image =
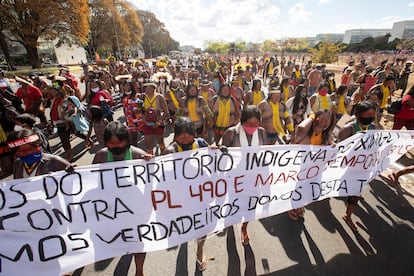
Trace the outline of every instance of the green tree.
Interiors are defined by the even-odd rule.
[[[14,67],[13,61],[10,54],[9,47],[9,40],[5,34],[4,35],[3,31],[7,31],[6,24],[8,24],[4,22],[3,17],[0,17],[0,48],[1,48],[9,68],[9,70],[15,70],[15,65]]]
[[[310,50],[312,54],[312,61],[316,62],[317,63],[331,63],[336,61],[337,59],[338,53],[342,50],[340,45],[329,43],[326,41],[322,41],[312,49],[310,49]]]
[[[414,49],[414,38],[409,38],[411,39],[400,39],[402,40],[397,39],[393,40],[397,43],[396,48],[399,50],[410,50]]]
[[[261,49],[262,52],[271,52],[277,50],[277,44],[276,42],[272,40],[267,39],[263,41]]]
[[[90,16],[89,15],[90,28],[89,39],[86,48],[90,56],[93,56],[95,52],[103,52],[109,50],[113,53],[117,53],[118,57],[127,51],[131,51],[130,47],[134,47],[141,42],[144,31],[141,22],[137,13],[129,3],[125,1],[111,0],[89,0]]]
[[[171,51],[178,50],[179,46],[178,42],[171,38],[169,31],[165,28],[165,24],[159,21],[153,13],[145,11],[139,10],[137,12],[145,31],[142,40],[142,45],[144,49],[146,57],[154,57],[162,55],[167,54]]]
[[[57,0],[38,0],[34,1],[18,0],[1,0],[0,7],[2,19],[11,35],[7,37],[12,41],[15,41],[23,45],[26,50],[30,64],[34,68],[40,68],[40,61],[37,47],[39,38],[50,40],[57,38],[64,38],[73,40],[82,43],[86,42],[89,30],[88,17],[89,12],[87,2],[87,0],[73,0],[69,1]]]
[[[247,42],[240,39],[239,39],[235,41],[235,47],[236,52],[245,52],[247,49]]]
[[[209,41],[204,41],[204,46],[203,44],[204,51],[209,53],[210,54],[221,54],[228,53],[230,48],[230,43],[227,43],[223,40],[217,40],[213,41],[211,40]]]

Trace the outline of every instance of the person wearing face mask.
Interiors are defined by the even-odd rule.
[[[245,94],[244,103],[245,106],[250,105],[255,105],[257,106],[261,101],[265,99],[265,95],[262,89],[262,83],[260,79],[253,79],[252,89]]]
[[[310,115],[307,119],[303,120],[297,127],[295,135],[292,140],[292,144],[311,145],[330,145],[334,144],[332,137],[332,132],[335,126],[336,122],[335,116],[334,112],[326,110],[322,110]],[[299,207],[288,211],[289,217],[294,220],[298,220],[304,216],[305,208],[303,207]]]
[[[143,101],[138,98],[133,88],[133,85],[131,81],[124,81],[122,85],[123,95],[121,101],[126,122],[130,136],[131,142],[132,145],[137,146],[139,142],[143,138],[142,133],[142,129],[143,123],[142,119]],[[139,112],[137,112],[139,108]]]
[[[207,130],[208,126],[212,126],[212,113],[210,109],[206,100],[200,95],[198,90],[194,83],[189,83],[186,89],[185,97],[180,100],[179,107],[177,110],[177,116],[184,116],[188,117],[193,121],[196,126],[197,132],[196,131],[197,137],[201,137],[206,138]]]
[[[222,139],[222,145],[226,147],[245,147],[252,146],[269,145],[271,141],[268,140],[265,129],[259,126],[261,121],[261,113],[258,107],[253,105],[248,105],[242,110],[241,114],[240,123],[235,126],[231,127],[224,132]],[[243,222],[241,228],[241,240],[243,245],[249,245],[249,236],[247,230],[248,222]]]
[[[90,104],[99,106],[103,109],[104,117],[109,121],[113,121],[113,113],[112,107],[113,103],[113,99],[108,91],[104,89],[104,87],[100,80],[96,79],[95,79],[90,82],[91,97]]]
[[[164,96],[168,93],[169,89],[169,82],[171,81],[172,77],[168,72],[161,72],[161,71],[154,74],[153,77],[154,80],[157,84],[156,92]]]
[[[295,90],[295,96],[290,98],[287,102],[286,105],[292,115],[292,117],[294,124],[294,128],[296,128],[299,123],[300,123],[309,116],[312,112],[310,105],[309,100],[307,96],[307,92],[306,88],[303,84],[299,84]]]
[[[237,106],[236,99],[230,95],[230,88],[229,84],[225,83],[221,85],[217,95],[214,96],[210,104],[213,115],[213,126],[215,138],[215,142],[218,147],[221,138],[226,129],[234,125],[236,125],[239,120],[240,114],[240,110]]]
[[[174,137],[173,142],[161,153],[164,155],[172,153],[185,151],[199,148],[208,147],[208,143],[202,138],[196,138],[196,126],[190,118],[186,117],[180,117],[175,121],[174,128]],[[197,239],[197,261],[196,259],[197,268],[200,272],[205,270],[207,266],[207,260],[204,255],[204,245],[206,237],[206,236]]]
[[[285,144],[294,133],[293,121],[286,106],[283,101],[284,96],[280,87],[274,87],[269,90],[267,99],[264,100],[258,104],[258,108],[262,113],[262,119],[261,126],[266,130],[267,134],[267,138],[270,144],[275,144],[276,142],[279,144]]]
[[[364,101],[357,104],[354,111],[355,119],[343,127],[338,134],[337,142],[342,141],[355,134],[359,132],[373,129],[377,129],[379,128],[375,125],[373,123],[377,115],[377,106],[375,102],[369,101]],[[344,221],[348,224],[352,231],[357,232],[358,230],[356,226],[353,222],[351,217],[360,198],[360,196],[349,196],[347,199],[347,206],[345,214],[343,217]]]
[[[105,129],[104,134],[104,138],[105,148],[100,149],[95,155],[92,163],[97,164],[109,162],[138,159],[145,159],[147,160],[153,157],[153,155],[148,154],[144,151],[134,146],[130,145],[130,139],[127,127],[121,123],[117,121],[113,121],[108,124]],[[135,253],[134,257],[136,269],[136,275],[143,275],[143,269],[146,253]]]
[[[169,114],[169,123],[174,124],[176,114],[178,107],[179,109],[179,104],[182,98],[185,97],[185,93],[181,88],[179,85],[180,81],[179,79],[174,79],[170,82],[168,94],[167,92],[165,95],[165,99],[166,101]]]
[[[42,141],[42,148],[44,152],[52,153],[52,149],[51,149],[49,141],[46,135],[36,126],[35,127],[36,122],[36,118],[32,115],[28,113],[22,113],[24,114],[19,114],[15,119],[15,124],[14,131],[18,131],[23,129],[27,129],[32,130],[37,134]]]
[[[27,129],[23,129],[21,130],[12,132],[7,139],[7,143],[12,153],[16,158],[13,165],[13,177],[16,179],[29,177],[46,174],[57,171],[64,170],[68,171],[73,170],[72,164],[59,156],[46,153],[42,151],[42,141],[38,135],[31,130]]]
[[[310,103],[312,111],[315,113],[321,110],[331,110],[332,108],[332,101],[330,97],[330,95],[328,95],[329,89],[329,83],[325,81],[322,81],[319,85],[316,93],[314,94],[310,97]]]
[[[326,81],[329,85],[328,87],[329,89],[328,94],[331,94],[335,92],[337,88],[335,78],[335,74],[332,72],[328,72],[326,79]]]
[[[336,92],[331,95],[333,106],[335,110],[337,122],[341,119],[343,115],[348,114],[349,104],[349,99],[347,96],[348,87],[345,85],[340,85],[336,91]]]

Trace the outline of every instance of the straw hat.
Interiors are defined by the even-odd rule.
[[[15,76],[16,83],[17,82],[18,82],[22,84],[30,85],[31,83],[27,80],[21,77],[17,76]]]
[[[132,75],[130,74],[126,74],[124,75],[117,75],[115,78],[116,81],[125,80],[130,80],[132,79]]]

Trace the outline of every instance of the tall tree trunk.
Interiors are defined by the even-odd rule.
[[[12,60],[10,54],[7,42],[3,33],[0,30],[0,48],[1,48],[4,55],[10,71],[13,71],[17,69],[15,68]]]
[[[37,43],[26,43],[22,46],[24,46],[27,52],[29,63],[32,67],[33,69],[37,68],[41,68],[41,63],[39,59],[38,50],[36,44]]]

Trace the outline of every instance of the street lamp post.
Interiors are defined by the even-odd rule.
[[[148,35],[149,51],[150,58],[152,58],[152,50],[151,35],[151,20],[152,19],[148,18],[147,23]]]

